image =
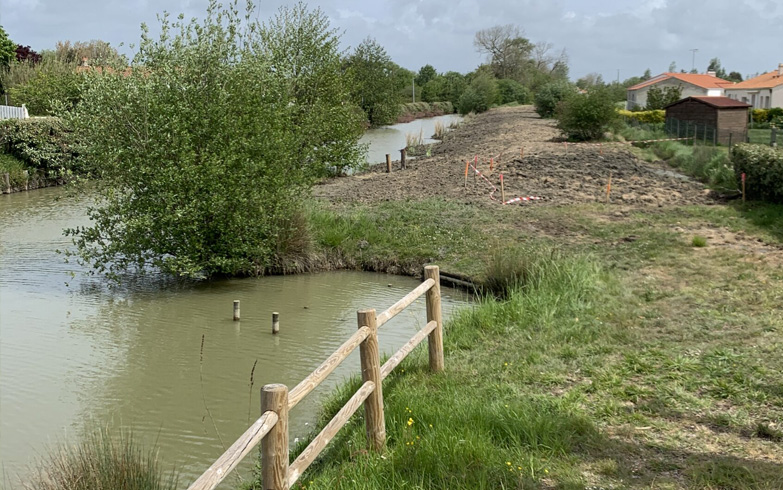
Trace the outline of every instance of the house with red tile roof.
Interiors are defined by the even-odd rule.
[[[728,87],[732,86],[733,82],[719,78],[712,71],[705,74],[694,74],[667,72],[642,82],[627,89],[627,100],[626,107],[630,110],[644,108],[647,103],[647,92],[653,87],[664,89],[670,87],[681,87],[681,98],[701,96],[725,96],[724,90]]]
[[[778,65],[778,69],[744,81],[733,85],[726,89],[726,96],[736,100],[748,103],[757,109],[767,109],[775,107],[783,108],[783,63]]]

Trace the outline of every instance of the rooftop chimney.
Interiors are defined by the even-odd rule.
[[[716,71],[707,71],[706,75],[707,74],[709,76],[716,77]]]
[[[778,76],[783,76],[783,63],[780,63],[778,69]]]

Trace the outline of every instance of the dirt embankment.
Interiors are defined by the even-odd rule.
[[[506,198],[534,196],[542,199],[524,205],[557,205],[605,201],[608,181],[611,174],[611,202],[628,205],[655,206],[707,203],[712,201],[703,185],[662,167],[649,164],[638,159],[623,144],[564,144],[552,120],[542,120],[529,105],[496,109],[472,118],[450,133],[443,142],[433,147],[430,156],[409,160],[407,169],[401,170],[396,162],[392,174],[385,173],[385,165],[374,166],[369,171],[352,177],[332,179],[313,189],[316,196],[338,202],[351,201],[368,202],[439,197],[465,202],[500,205],[500,173],[504,178]],[[474,162],[477,156],[479,170],[486,179],[469,170],[467,185],[464,176],[466,161]],[[494,167],[490,171],[490,158]]]

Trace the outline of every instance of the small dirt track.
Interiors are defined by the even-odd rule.
[[[473,117],[448,134],[446,140],[432,148],[431,156],[409,160],[407,169],[401,171],[397,161],[391,174],[385,173],[385,164],[373,166],[369,171],[355,176],[331,179],[315,187],[314,196],[336,202],[370,202],[438,197],[464,202],[500,205],[500,173],[504,176],[506,199],[523,196],[539,196],[541,200],[528,205],[559,205],[605,201],[608,178],[612,176],[611,203],[639,206],[659,206],[707,203],[712,202],[704,186],[672,171],[663,165],[649,164],[638,159],[622,143],[588,144],[564,144],[552,120],[542,120],[529,105],[496,109]],[[466,160],[472,163],[477,155],[479,162],[479,169],[492,184],[469,172],[467,188],[463,185]],[[490,158],[494,158],[493,171],[489,170]],[[499,187],[491,198],[492,185]]]

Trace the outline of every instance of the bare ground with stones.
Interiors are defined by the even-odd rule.
[[[713,199],[703,185],[673,171],[664,165],[655,165],[640,161],[621,143],[591,144],[565,144],[551,120],[541,119],[530,105],[497,109],[472,117],[447,135],[446,139],[432,148],[431,156],[408,161],[407,169],[401,170],[395,161],[392,174],[385,173],[385,164],[373,166],[369,171],[355,176],[331,179],[316,187],[314,195],[335,202],[356,201],[369,203],[390,200],[419,199],[426,197],[441,197],[463,202],[501,205],[500,174],[504,176],[506,198],[537,196],[542,200],[521,205],[559,205],[605,201],[608,182],[611,174],[611,203],[635,206],[658,206],[713,203]],[[466,187],[464,176],[466,161],[474,162],[478,156],[478,170],[485,176],[486,180],[469,170]],[[490,171],[490,158],[494,166]]]

